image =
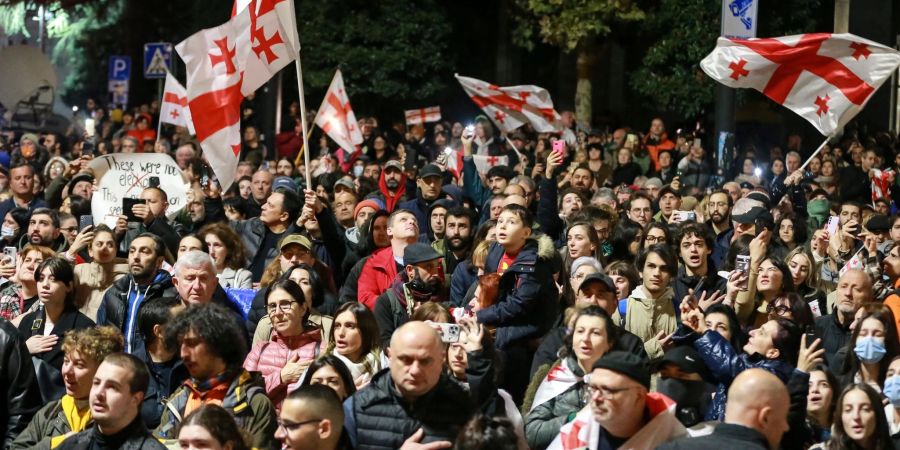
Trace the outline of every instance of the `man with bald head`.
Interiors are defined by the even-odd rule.
[[[790,404],[789,394],[783,382],[770,372],[757,368],[744,371],[735,378],[729,389],[724,423],[717,425],[712,434],[696,438],[683,439],[657,447],[661,450],[700,449],[776,449],[789,426],[787,417]]]
[[[871,278],[862,270],[854,269],[847,271],[839,278],[837,286],[833,292],[829,295],[830,313],[818,317],[815,322],[815,328],[816,336],[822,340],[826,361],[830,367],[841,367],[843,358],[838,356],[839,350],[845,347],[850,340],[851,334],[851,324],[857,311],[864,303],[874,301]]]
[[[460,429],[476,411],[476,403],[460,385],[449,378],[443,370],[444,346],[436,330],[423,322],[407,322],[392,334],[389,350],[389,369],[377,373],[367,387],[357,392],[344,402],[345,429],[355,449],[380,449],[417,448],[416,444],[431,444],[428,448],[450,448]],[[479,392],[478,380],[469,376],[470,392]]]

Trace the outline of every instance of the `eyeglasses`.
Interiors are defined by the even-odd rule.
[[[661,243],[665,241],[665,237],[663,236],[655,236],[649,235],[645,237],[645,242],[651,244],[657,243]]]
[[[313,419],[301,422],[296,423],[284,421],[280,419],[276,419],[277,424],[279,428],[284,428],[285,430],[292,431],[297,429],[305,425],[313,423],[318,423],[324,419]]]
[[[614,388],[606,386],[596,386],[589,383],[586,386],[588,399],[593,399],[599,394],[600,398],[609,399],[613,398],[620,393],[629,390],[638,388],[640,386],[633,386],[618,388]]]
[[[766,308],[766,312],[770,314],[774,311],[777,316],[783,316],[791,312],[791,310],[788,306],[782,305],[777,306],[773,303],[769,303]]]
[[[298,303],[295,301],[283,301],[276,304],[266,304],[266,310],[268,314],[274,314],[276,309],[276,308],[285,313],[290,312],[294,303]]]

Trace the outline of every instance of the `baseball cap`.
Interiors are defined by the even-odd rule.
[[[279,250],[283,250],[287,246],[293,244],[298,244],[307,249],[311,249],[312,247],[311,241],[305,236],[300,234],[290,234],[283,238],[279,245]]]
[[[733,214],[732,219],[736,222],[740,224],[747,224],[754,223],[757,218],[767,210],[760,206],[754,206],[745,212],[740,214]]]
[[[579,286],[579,290],[583,290],[592,282],[599,282],[606,286],[608,290],[615,294],[616,290],[615,285],[611,278],[607,275],[603,273],[599,272],[597,273],[589,274],[583,279],[581,285]]]
[[[768,208],[770,205],[770,199],[768,195],[762,192],[758,191],[754,191],[747,194],[746,198],[760,202],[764,207]]]
[[[386,163],[385,162],[384,169],[385,171],[391,168],[401,171],[403,171],[403,167],[400,161],[395,160],[391,160]]]
[[[665,185],[667,186],[662,187],[659,192],[659,198],[661,198],[666,194],[671,194],[679,198],[681,198],[681,196],[680,192],[676,190],[670,185]]]
[[[674,347],[667,351],[661,359],[654,364],[653,371],[657,372],[669,364],[675,365],[682,371],[688,373],[695,373],[700,375],[705,379],[709,378],[708,369],[697,351],[693,348],[689,346],[684,345]]]
[[[741,182],[739,186],[740,186],[741,189],[746,189],[750,190],[754,189],[754,185],[750,183],[745,181],[743,182]]]
[[[435,176],[442,177],[443,175],[442,171],[437,165],[433,164],[427,164],[418,172],[418,178],[423,178],[431,176]]]
[[[298,193],[298,187],[296,182],[290,178],[285,176],[279,176],[274,179],[271,187],[273,192],[280,188],[284,188],[293,192]]]
[[[651,187],[660,188],[664,185],[663,184],[660,178],[655,177],[649,178],[644,182],[643,187],[644,189]]]
[[[26,133],[21,136],[20,141],[19,140],[20,146],[25,140],[29,140],[36,145],[38,145],[40,141],[37,135],[33,133]]]
[[[338,186],[343,186],[349,189],[353,192],[355,193],[356,192],[356,188],[355,184],[351,181],[345,178],[340,178],[335,182],[333,186],[336,190]]]
[[[592,370],[601,369],[606,369],[620,374],[630,378],[639,383],[649,390],[650,388],[650,372],[645,362],[639,357],[633,354],[621,351],[613,351],[607,353],[595,362],[592,366]]]
[[[413,265],[424,262],[430,261],[441,258],[441,255],[428,244],[424,243],[418,243],[418,242],[407,246],[404,250],[404,265]]]

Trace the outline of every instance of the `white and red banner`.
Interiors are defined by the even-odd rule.
[[[240,104],[244,96],[249,95],[266,82],[279,70],[298,57],[299,46],[292,1],[282,0],[251,0],[249,4],[223,25],[199,31],[177,45],[176,50],[184,61],[187,71],[187,95],[197,137],[207,160],[214,171],[223,189],[227,189],[233,182],[240,150]]]
[[[314,123],[320,127],[333,140],[343,149],[352,155],[357,151],[356,147],[364,141],[345,89],[341,71],[337,70],[315,118]]]
[[[891,194],[890,190],[895,178],[895,172],[891,169],[882,170],[880,169],[871,169],[870,171],[872,198],[873,202],[882,198],[884,198],[891,201]]]
[[[195,132],[188,104],[187,93],[185,89],[171,73],[167,73],[162,100],[160,107],[160,120],[159,121],[186,128],[192,136]]]
[[[537,132],[559,132],[562,128],[560,116],[554,109],[552,100],[547,90],[533,85],[524,85],[501,87],[473,78],[461,76],[457,74],[456,77],[466,92],[497,126],[508,133],[527,123],[531,124]]]
[[[538,406],[556,397],[566,391],[575,384],[582,380],[582,377],[578,377],[568,366],[565,357],[552,367],[539,386],[537,390],[529,412]]]
[[[412,125],[423,124],[433,122],[437,122],[441,120],[441,112],[439,106],[431,106],[433,107],[420,108],[422,109],[405,110],[406,125]]]
[[[485,175],[493,166],[509,166],[509,156],[472,155],[473,161],[478,172]]]
[[[716,47],[701,63],[701,67],[708,75],[721,83],[733,88],[753,88],[805,118],[824,135],[831,136],[857,114],[876,91],[900,64],[900,52],[872,41],[850,34],[817,33],[771,38],[746,40],[719,38]]]

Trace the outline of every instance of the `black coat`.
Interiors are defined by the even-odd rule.
[[[849,322],[845,325],[840,324],[837,319],[837,312],[818,317],[815,321],[815,333],[818,338],[822,340],[822,347],[825,351],[824,357],[829,367],[837,369],[842,366],[837,364],[842,361],[837,356],[839,351],[845,348],[850,340],[851,336],[851,331],[849,327]]]
[[[15,327],[7,320],[0,318],[0,385],[5,391],[4,395],[0,396],[0,448],[6,449],[13,441],[27,426],[36,412],[42,404],[40,395],[35,380],[35,373],[31,358],[25,344],[25,339],[21,338]]]
[[[96,425],[66,439],[57,449],[62,450],[103,449],[114,450],[166,450],[166,448],[159,440],[154,437],[138,415],[133,422],[117,434],[114,443],[105,443],[99,432]],[[125,440],[119,443],[120,438]]]
[[[731,450],[769,450],[769,444],[765,436],[758,431],[741,425],[723,423],[716,426],[712,434],[694,438],[684,438],[663,444],[656,449],[661,450],[720,450],[724,449]]]
[[[58,336],[58,341],[49,351],[32,356],[61,371],[64,357],[64,353],[61,348],[66,331],[94,327],[95,323],[89,318],[80,312],[73,306],[68,306],[54,325],[50,334]],[[45,309],[41,309],[25,314],[19,324],[18,331],[24,341],[35,335],[43,335],[46,326]]]

